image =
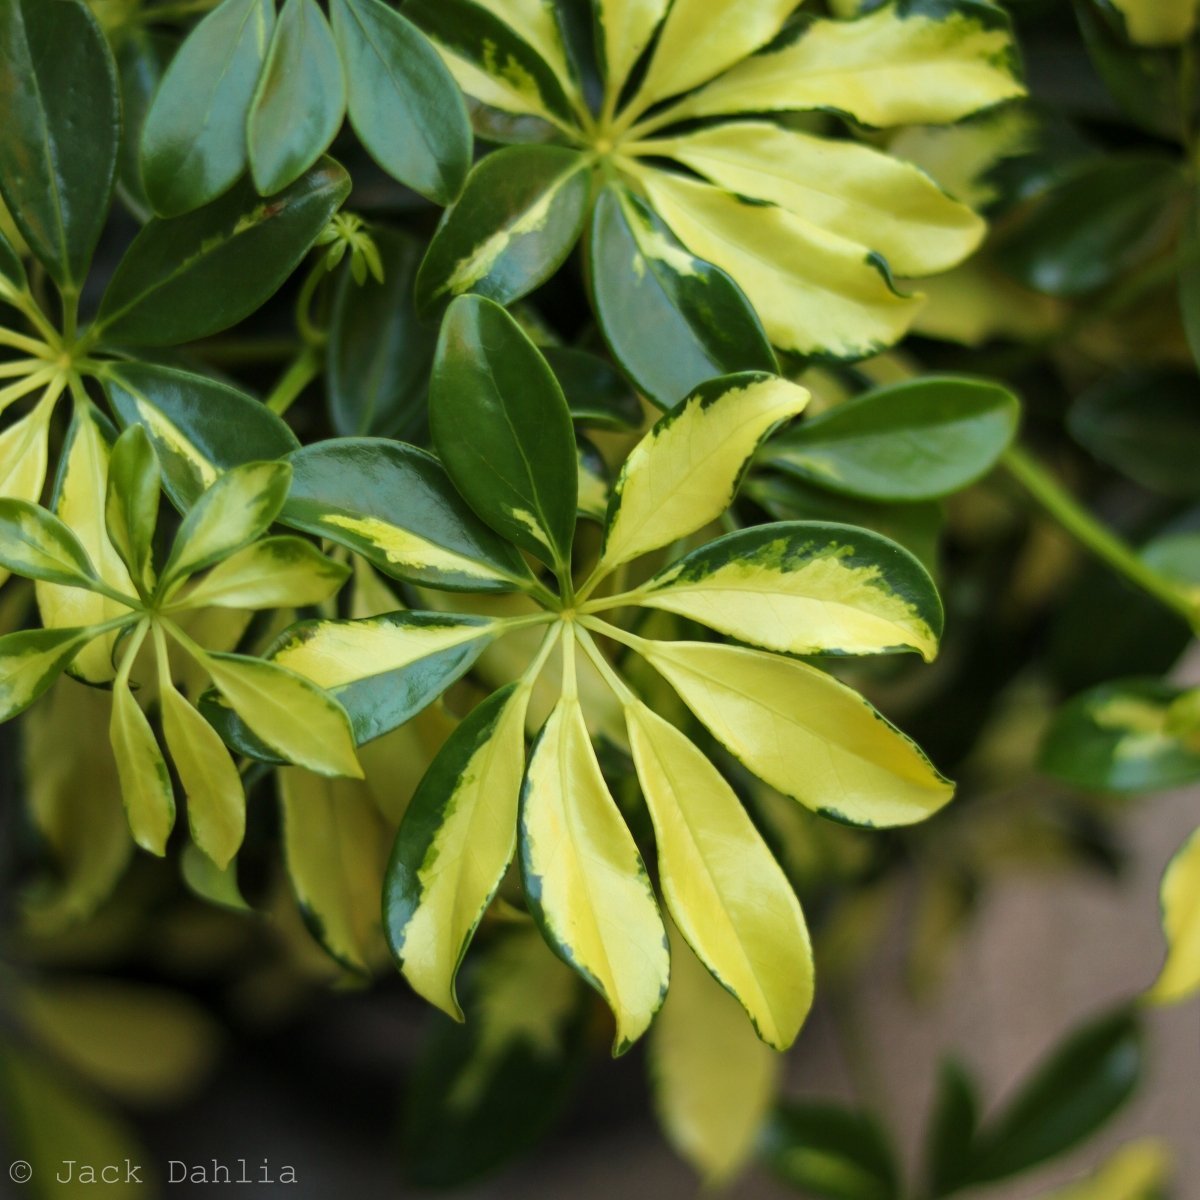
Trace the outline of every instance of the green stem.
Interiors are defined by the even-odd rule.
[[[8,346],[14,349],[23,351],[44,361],[48,358],[51,347],[46,343],[5,328],[0,328],[0,345]]]
[[[1062,527],[1094,554],[1131,582],[1182,616],[1194,626],[1200,623],[1200,612],[1173,583],[1143,562],[1133,549],[1102,525],[1043,467],[1014,443],[1005,452],[1001,460],[1006,468]]]
[[[328,333],[313,322],[311,314],[312,303],[319,286],[325,279],[328,273],[326,256],[322,253],[305,279],[296,301],[295,314],[296,325],[304,342],[311,347],[321,347],[328,341]]]
[[[321,370],[322,355],[314,346],[310,345],[305,348],[281,377],[266,400],[267,408],[280,415],[286,413],[292,404]]]

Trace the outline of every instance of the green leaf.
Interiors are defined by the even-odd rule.
[[[256,737],[286,760],[320,774],[361,778],[362,772],[355,754],[354,741],[348,716],[338,701],[306,678],[276,663],[234,654],[205,654],[204,666],[220,694]]]
[[[165,73],[144,123],[141,145],[142,178],[147,196],[156,212],[169,218],[209,204],[229,189],[245,171],[247,161],[246,122],[275,22],[274,0],[222,0],[187,37]]]
[[[388,228],[372,227],[372,236],[379,250],[384,276],[382,283],[369,278],[361,285],[355,282],[349,269],[341,270],[332,307],[326,367],[327,396],[331,425],[339,437],[370,435],[411,438],[421,430],[426,418],[429,370],[436,343],[436,333],[417,318],[413,294],[415,279],[423,245],[407,235]]]
[[[182,216],[149,222],[137,236],[116,269],[101,302],[98,323],[107,341],[143,345],[173,345],[203,337],[234,325],[269,300],[296,267],[349,192],[350,180],[342,166],[325,158],[285,190],[267,201],[258,197],[248,180],[205,208]]]
[[[120,113],[115,64],[99,26],[81,0],[0,0],[0,93],[5,99],[4,121],[0,127],[0,192],[25,242],[58,285],[75,291],[81,286],[108,214],[120,135]]]
[[[971,1168],[970,1184],[993,1182],[1027,1170],[1071,1148],[1095,1132],[1130,1098],[1138,1083],[1142,1060],[1141,1032],[1136,1018],[1126,1009],[1107,1015],[1069,1035],[1043,1062],[1010,1103],[983,1130]]]
[[[225,471],[198,499],[185,518],[176,536],[170,557],[163,571],[163,589],[170,589],[170,585],[220,561],[263,535],[277,517],[286,499],[291,477],[291,467],[287,462],[248,463]]]
[[[389,175],[443,206],[459,193],[471,163],[472,141],[465,103],[454,80],[434,49],[408,19],[412,5],[402,15],[378,0],[330,0],[332,22],[345,73],[350,122],[370,155]]]
[[[1036,205],[1001,241],[997,257],[1007,272],[1032,289],[1055,296],[1076,297],[1095,291],[1159,252],[1173,234],[1185,183],[1173,158],[1132,152],[1085,162]]]
[[[43,694],[67,667],[78,652],[94,635],[91,629],[36,629],[0,636],[0,721],[6,721],[22,712]]]
[[[146,193],[141,171],[141,142],[145,121],[163,76],[177,49],[178,39],[171,35],[134,26],[125,29],[116,51],[120,87],[122,124],[120,148],[117,161],[117,190],[120,198],[139,220],[143,222],[153,216],[153,208]]]
[[[946,1196],[959,1189],[969,1177],[980,1118],[980,1104],[974,1081],[964,1066],[953,1059],[941,1064],[926,1145],[926,1168],[931,1194],[935,1196]]]
[[[926,377],[880,388],[852,398],[772,439],[763,451],[762,461],[830,490],[868,499],[912,501],[932,499],[962,489],[989,471],[1015,434],[1020,409],[1015,396],[998,384],[962,377]]]
[[[542,346],[541,352],[557,378],[564,394],[573,420],[584,425],[623,431],[637,431],[643,424],[642,408],[634,391],[608,361],[596,354],[568,347]]]
[[[297,537],[279,536],[258,540],[219,563],[194,585],[180,595],[178,603],[189,608],[211,606],[243,609],[292,608],[321,604],[336,593],[351,573],[351,567],[323,556],[310,542]]]
[[[766,1129],[764,1155],[770,1169],[790,1186],[825,1200],[898,1200],[901,1194],[898,1167],[892,1149],[876,1121],[866,1114],[826,1104],[812,1103],[789,1103],[779,1107]]]
[[[163,471],[163,482],[169,496],[180,509],[187,510],[224,470],[246,463],[282,457],[297,449],[299,443],[287,425],[263,404],[230,386],[198,374],[149,363],[122,361],[107,366],[102,380],[110,403],[123,426],[142,424],[149,434]]]
[[[70,587],[95,590],[99,577],[86,552],[73,532],[58,518],[38,505],[19,500],[0,499],[0,565],[15,573],[29,578]]]
[[[0,300],[7,298],[9,288],[18,292],[26,289],[28,285],[26,273],[21,259],[1,230],[0,232]]]
[[[669,972],[669,954],[665,930],[642,858],[605,781],[588,734],[578,699],[565,697],[558,702],[534,744],[522,790],[520,821],[520,862],[527,902],[551,948],[606,1000],[617,1020],[613,1055],[624,1053],[645,1031],[665,998]]]
[[[1077,398],[1069,411],[1067,421],[1072,436],[1100,460],[1151,490],[1173,496],[1200,496],[1200,480],[1195,466],[1200,457],[1200,407],[1196,402],[1194,375],[1180,371],[1130,371],[1103,380]]]
[[[503,308],[480,296],[461,296],[453,302],[444,320],[435,359],[430,394],[430,423],[435,446],[455,486],[479,516],[497,532],[560,571],[569,569],[576,514],[578,482],[572,426],[563,394],[546,361],[514,319]]]
[[[797,476],[759,473],[750,475],[741,492],[776,520],[808,520],[829,521],[866,528],[895,542],[911,552],[932,575],[937,571],[939,543],[943,522],[942,507],[935,501],[898,503],[870,501],[839,495],[814,486]]]
[[[717,267],[689,253],[653,210],[626,188],[615,184],[607,186],[597,199],[589,235],[590,285],[597,319],[610,351],[638,389],[658,406],[670,409],[707,379],[743,370],[777,371],[776,359],[757,315],[733,279]]]
[[[1200,779],[1200,748],[1190,747],[1169,729],[1169,708],[1183,691],[1152,679],[1130,679],[1104,683],[1072,699],[1058,711],[1042,743],[1039,760],[1042,770],[1079,788],[1134,793],[1175,787]]]
[[[402,724],[422,710],[466,672],[496,635],[492,622],[482,617],[403,611],[361,620],[309,621],[292,626],[271,650],[272,660],[312,680],[338,699],[349,714],[358,743],[366,742]]]
[[[154,534],[157,522],[160,493],[161,472],[151,439],[145,428],[141,424],[131,426],[116,440],[109,462],[104,518],[108,539],[135,581],[148,591],[154,586],[154,572],[152,558]]]
[[[391,952],[414,990],[458,1021],[464,1018],[454,989],[457,972],[471,940],[512,859],[515,847],[518,803],[525,762],[525,716],[530,689],[512,683],[476,706],[445,742],[417,788],[398,831],[388,865],[383,894],[384,926]]]
[[[509,591],[530,581],[528,569],[517,551],[484,526],[456,493],[440,464],[429,454],[410,446],[381,439],[341,439],[309,445],[292,455],[293,478],[291,492],[279,519],[285,524],[348,546],[389,576],[448,590]]]
[[[906,649],[916,650],[928,661],[935,657],[943,623],[942,606],[931,578],[913,555],[886,539],[854,527],[814,522],[772,523],[726,535],[667,565],[636,592],[636,604],[683,615],[749,644],[796,655],[882,653]]]
[[[591,160],[579,151],[557,146],[508,146],[485,156],[470,173],[461,196],[444,216],[428,248],[417,278],[417,305],[423,316],[432,316],[456,296],[472,291],[505,306],[528,293],[551,277],[565,261],[582,230],[591,193]]]
[[[274,195],[307,171],[331,144],[341,125],[345,109],[345,84],[338,49],[329,25],[315,0],[286,0],[273,33],[267,58],[253,96],[247,124],[247,144],[252,179],[262,195]]]
[[[466,0],[415,0],[405,8],[408,15],[453,57],[469,67],[485,86],[479,99],[502,110],[545,116],[560,123],[573,121],[572,108],[559,77],[536,47],[485,5]],[[473,96],[481,89],[468,87]]]

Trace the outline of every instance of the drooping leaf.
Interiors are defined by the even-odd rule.
[[[726,535],[664,568],[637,591],[637,604],[685,615],[744,642],[796,655],[828,653],[864,654],[914,648],[928,661],[935,655],[944,617],[932,579],[911,554],[884,538],[854,527],[814,522],[789,522],[765,525]]]
[[[813,991],[811,949],[806,926],[795,893],[730,786],[698,747],[667,721],[642,704],[625,709],[636,772],[654,824],[661,888],[675,924],[715,979],[743,1005],[762,1041],[781,1051],[791,1046],[811,1006]]]
[[[229,556],[262,536],[277,517],[286,499],[291,479],[291,466],[286,462],[248,463],[230,468],[202,493],[185,518],[176,536],[170,556],[163,570],[163,587],[169,589],[171,585]]]
[[[479,520],[458,495],[439,462],[423,450],[386,440],[341,438],[308,446],[292,455],[293,483],[280,520],[287,525],[346,545],[387,575],[450,590],[508,591],[528,583],[532,577],[519,553]]]
[[[362,778],[362,772],[355,753],[354,739],[348,716],[338,701],[305,677],[274,662],[224,653],[206,655],[204,665],[219,693],[257,738],[286,760],[322,775]]]
[[[749,1160],[766,1118],[777,1086],[779,1058],[755,1037],[739,1005],[707,972],[672,923],[669,928],[671,952],[671,981],[668,995],[649,1037],[649,1068],[657,1116],[674,1148],[702,1173],[707,1183],[719,1185],[734,1176]]]
[[[308,170],[329,146],[341,126],[345,109],[345,83],[338,49],[328,23],[315,0],[286,0],[271,38],[270,47],[250,105],[246,129],[247,147],[252,178],[261,195],[273,196]]]
[[[0,5],[0,91],[5,117],[0,129],[0,193],[24,240],[58,285],[77,292],[84,278],[108,214],[120,133],[120,106],[115,65],[102,32],[86,5],[78,0],[4,0]]]
[[[434,364],[430,395],[430,423],[435,446],[455,486],[481,518],[506,538],[560,570],[570,563],[577,499],[577,474],[570,414],[559,385],[544,358],[512,317],[492,301],[476,296],[461,296],[453,302],[444,320]]]
[[[471,135],[464,101],[451,76],[430,45],[410,21],[412,6],[407,6],[403,15],[378,0],[332,0],[330,7],[333,29],[345,73],[349,119],[367,151],[387,173],[439,204],[448,204],[459,192],[471,162]]]
[[[561,266],[582,232],[590,194],[591,161],[579,151],[555,146],[510,146],[486,155],[473,169],[457,202],[447,211],[428,248],[417,278],[417,303],[424,316],[433,315],[456,296],[472,291],[505,306],[541,285]]]
[[[373,227],[371,232],[378,249],[384,274],[383,283],[370,279],[358,285],[348,269],[342,272],[333,301],[326,365],[326,380],[330,418],[335,432],[339,437],[376,436],[415,438],[425,421],[429,369],[436,342],[436,331],[418,320],[412,294],[422,246],[415,239],[388,228]]]
[[[616,360],[641,392],[662,408],[670,409],[702,383],[715,376],[743,370],[777,370],[774,354],[755,312],[735,282],[723,270],[689,252],[648,205],[623,186],[611,183],[602,190],[595,205],[589,238],[590,280],[593,303],[602,333]]]
[[[520,859],[527,901],[551,947],[607,1001],[616,1019],[615,1055],[625,1052],[645,1031],[665,998],[670,968],[666,935],[645,866],[600,771],[578,700],[562,699],[555,708],[534,745],[522,791],[520,823]]]
[[[529,689],[510,684],[481,703],[466,717],[439,752],[414,795],[398,831],[388,867],[383,894],[384,925],[390,948],[406,978],[418,993],[456,1019],[464,1019],[455,991],[455,977],[468,945],[514,854],[518,803],[525,762],[524,726]]]
[[[948,802],[954,786],[937,772],[913,742],[900,733],[860,695],[823,672],[800,661],[745,648],[683,641],[638,643],[638,649],[728,750],[766,783],[822,814],[850,824],[873,826],[903,825],[926,819]]]
[[[1175,787],[1200,779],[1200,748],[1190,747],[1169,730],[1169,707],[1182,691],[1153,679],[1128,679],[1104,683],[1075,697],[1060,709],[1046,734],[1040,753],[1040,765],[1044,771],[1077,787],[1122,792],[1138,792]]]
[[[296,267],[349,192],[350,178],[341,166],[326,157],[276,196],[261,200],[247,180],[208,206],[182,216],[150,221],[136,237],[115,270],[100,305],[97,323],[108,341],[140,345],[172,345],[204,337],[237,323],[269,299]]]
[[[1189,836],[1171,860],[1163,877],[1160,892],[1164,932],[1168,946],[1167,958],[1156,982],[1147,994],[1147,998],[1157,1004],[1177,1003],[1190,997],[1200,988],[1200,829]]]
[[[1141,1033],[1135,1016],[1122,1009],[1076,1030],[1055,1048],[997,1117],[982,1131],[968,1182],[978,1184],[1003,1179],[1031,1168],[1069,1149],[1101,1127],[1128,1099],[1136,1087],[1141,1069]]]
[[[830,490],[864,498],[908,502],[935,498],[962,489],[989,471],[1015,434],[1019,411],[1017,399],[999,384],[962,377],[923,377],[863,393],[793,428],[770,442],[763,456],[766,462]]]
[[[659,420],[627,457],[614,488],[607,521],[602,563],[609,568],[687,535],[718,518],[732,501],[750,456],[775,425],[802,412],[809,396],[805,390],[782,379],[756,372],[747,372],[709,381],[696,389],[683,404]]]
[[[824,1200],[898,1200],[900,1193],[899,1169],[893,1151],[876,1121],[866,1114],[828,1104],[808,1103],[788,1103],[777,1109],[765,1135],[765,1158],[772,1171],[789,1185]]]
[[[126,361],[112,364],[105,370],[104,383],[110,404],[124,427],[139,423],[147,429],[162,468],[164,487],[177,506],[186,511],[223,471],[239,465],[282,457],[297,449],[299,444],[288,426],[266,406],[234,388],[201,375],[148,363]]]
[[[228,190],[244,173],[247,163],[246,122],[275,24],[274,0],[223,0],[190,33],[167,69],[144,122],[141,145],[141,171],[146,193],[155,211],[165,217],[175,217],[208,204]]]

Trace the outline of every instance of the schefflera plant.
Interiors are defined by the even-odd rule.
[[[807,14],[795,0],[600,0],[589,6],[496,0],[413,0],[404,11],[429,33],[469,98],[480,136],[509,144],[481,158],[430,244],[417,281],[417,302],[431,313],[468,290],[507,304],[549,279],[584,235],[591,295],[599,327],[614,356],[643,394],[668,408],[704,379],[740,369],[774,369],[773,346],[797,355],[853,360],[896,342],[910,327],[923,301],[896,281],[939,273],[961,262],[980,243],[985,223],[915,166],[837,131],[834,115],[852,129],[947,124],[1023,94],[1007,17],[999,7],[977,0],[893,0],[848,21]]]
[[[325,775],[362,777],[347,716],[338,703],[305,677],[254,657],[204,648],[187,631],[188,620],[207,609],[261,610],[322,603],[341,587],[349,570],[296,536],[263,537],[284,503],[292,471],[286,462],[260,462],[230,468],[200,495],[181,523],[164,563],[155,563],[154,541],[160,502],[160,468],[151,440],[142,426],[133,424],[116,442],[110,458],[103,512],[93,514],[107,552],[95,562],[73,530],[51,512],[25,500],[0,499],[0,564],[51,592],[81,592],[92,598],[93,624],[20,631],[0,638],[0,720],[9,720],[30,706],[90,648],[113,662],[110,737],[131,832],[140,847],[162,856],[176,819],[173,784],[158,739],[133,689],[142,648],[152,648],[154,675],[140,691],[155,695],[165,744],[186,795],[192,840],[220,867],[225,868],[243,842],[246,799],[238,767],[217,732],[176,686],[169,645],[197,667],[260,740],[289,761]]]
[[[644,702],[604,649],[615,645],[638,654],[666,679],[718,742],[772,786],[838,821],[881,826],[916,822],[941,808],[953,790],[916,747],[856,693],[804,657],[913,650],[932,658],[943,621],[939,599],[927,572],[905,549],[859,528],[811,522],[778,523],[732,532],[677,558],[633,588],[613,591],[610,582],[644,555],[680,543],[717,520],[732,501],[747,463],[768,433],[805,409],[807,391],[768,372],[747,372],[708,381],[653,427],[629,454],[613,487],[599,558],[574,582],[587,542],[576,538],[579,477],[567,401],[544,357],[504,308],[472,295],[451,304],[438,342],[430,398],[431,434],[444,466],[415,448],[368,438],[319,443],[292,455],[296,481],[282,520],[348,545],[393,576],[436,589],[526,593],[528,611],[509,616],[406,610],[364,620],[315,620],[288,630],[270,654],[274,661],[311,678],[345,703],[360,739],[385,731],[440,695],[497,640],[520,630],[545,630],[520,676],[477,705],[451,735],[422,780],[398,830],[385,884],[384,927],[399,966],[417,992],[461,1020],[454,978],[471,938],[518,849],[525,899],[550,946],[606,999],[616,1018],[616,1052],[625,1049],[646,1029],[665,997],[669,970],[668,942],[647,866],[604,780],[581,698],[580,664],[587,661],[616,696],[656,839],[658,884],[672,919],[705,966],[743,1004],[763,1041],[782,1049],[794,1041],[812,1001],[813,971],[808,934],[796,896],[730,784],[697,744]],[[735,639],[735,644],[647,639],[614,622],[619,613],[641,608],[677,614]],[[562,661],[559,698],[526,754],[526,725],[532,690],[553,652]]]

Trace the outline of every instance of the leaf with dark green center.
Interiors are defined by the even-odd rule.
[[[338,436],[371,435],[414,438],[424,423],[428,388],[428,374],[437,334],[418,319],[413,298],[413,286],[422,251],[422,244],[406,235],[384,227],[371,229],[385,270],[382,283],[369,278],[359,286],[348,269],[342,269],[334,299],[327,357],[327,391],[330,420]]]
[[[223,470],[245,463],[283,457],[298,448],[298,442],[288,426],[266,406],[234,388],[205,376],[154,364],[124,361],[108,366],[102,379],[112,408],[124,427],[139,423],[147,429],[162,466],[164,488],[180,510],[187,510]]]
[[[1108,682],[1076,696],[1060,709],[1047,732],[1040,751],[1040,766],[1044,771],[1078,788],[1127,793],[1138,793],[1180,786],[1200,779],[1200,748],[1190,747],[1169,731],[1170,705],[1182,694],[1182,690],[1152,679],[1133,679]]]
[[[514,319],[503,308],[479,296],[462,296],[453,302],[443,324],[431,382],[430,419],[434,444],[454,484],[478,515],[500,534],[561,571],[570,563],[578,487],[573,430],[565,399],[549,365]]]
[[[109,540],[130,573],[131,578],[148,590],[153,584],[152,548],[158,514],[161,474],[151,439],[144,427],[138,424],[128,427],[114,445],[109,464],[105,510],[105,524]]]
[[[449,590],[509,591],[532,581],[527,567],[517,551],[481,522],[459,496],[436,458],[414,447],[382,439],[343,439],[309,445],[292,456],[293,484],[280,520],[285,524],[348,546],[390,576]]]
[[[85,550],[72,530],[50,512],[33,503],[12,499],[0,499],[0,566],[27,578],[73,587],[93,589],[98,580],[98,575]]]
[[[234,325],[269,300],[292,272],[349,193],[350,180],[342,166],[325,158],[284,191],[267,200],[259,198],[248,180],[203,209],[170,219],[151,220],[136,237],[116,269],[101,302],[98,323],[108,343],[169,346],[203,337]]]
[[[165,73],[144,123],[141,145],[142,178],[147,196],[159,215],[174,217],[210,203],[230,188],[245,171],[247,160],[246,121],[276,20],[274,0],[223,0],[187,37]]]
[[[417,278],[417,303],[424,316],[433,315],[457,295],[472,291],[506,306],[549,279],[565,260],[582,232],[590,194],[590,160],[578,151],[556,146],[510,146],[488,155],[471,171],[460,199],[446,213],[428,249]]]
[[[1019,411],[1017,399],[1001,385],[965,377],[931,376],[873,390],[845,402],[771,440],[762,452],[761,459],[780,470],[791,472],[832,491],[869,499],[909,501],[926,500],[958,491],[989,471],[1015,434]]]
[[[82,283],[108,213],[120,135],[120,109],[115,66],[101,30],[85,4],[77,0],[0,0],[0,138],[0,192],[24,240],[58,285],[76,289]]]
[[[458,193],[470,166],[472,142],[465,102],[449,71],[417,28],[404,16],[377,0],[331,0],[330,9],[333,28],[345,71],[349,120],[369,154],[390,175],[439,204],[449,203]]]
[[[600,328],[613,355],[640,391],[661,408],[672,408],[701,383],[713,377],[746,370],[777,371],[777,362],[757,315],[737,285],[724,271],[690,254],[646,204],[621,185],[610,185],[601,192],[594,209],[588,246],[592,298]]]
[[[266,196],[277,193],[309,169],[329,146],[341,126],[345,108],[345,85],[339,53],[329,26],[315,0],[286,0],[273,34],[267,58],[254,93],[247,124],[247,143],[251,173],[258,191]]]
[[[0,721],[6,721],[24,711],[48,689],[67,667],[78,652],[94,636],[90,629],[28,629],[0,637]]]

